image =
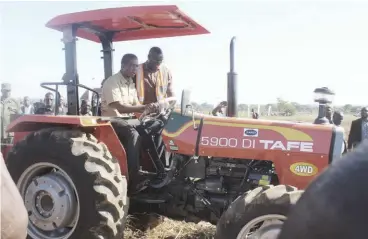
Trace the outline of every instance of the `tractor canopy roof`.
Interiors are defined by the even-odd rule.
[[[210,32],[182,12],[174,5],[163,5],[161,6],[141,6],[103,9],[66,14],[55,17],[46,24],[47,27],[57,30],[62,31],[65,26],[76,25],[78,28],[76,35],[81,38],[96,42],[100,42],[99,33],[109,33],[113,34],[113,42],[167,37],[206,34]]]

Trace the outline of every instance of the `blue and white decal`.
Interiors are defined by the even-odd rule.
[[[259,130],[257,129],[244,128],[244,132],[243,136],[248,137],[258,137],[259,135]]]

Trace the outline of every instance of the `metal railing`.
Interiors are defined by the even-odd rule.
[[[97,98],[96,97],[97,106],[95,109],[94,115],[98,115],[98,105],[99,99],[100,97],[98,92],[93,89],[86,86],[82,84],[78,84],[61,82],[43,82],[45,83],[41,83],[40,86],[45,89],[55,92],[55,105],[58,106],[60,103],[60,99],[59,86],[65,85],[66,86],[70,85],[73,86],[82,88],[90,91],[95,94]],[[57,115],[60,107],[55,107],[54,112],[55,115]],[[92,97],[91,101],[91,106],[93,105],[94,97]],[[56,87],[56,89],[54,89],[50,87],[51,85]],[[76,99],[77,104],[79,105],[79,99]]]

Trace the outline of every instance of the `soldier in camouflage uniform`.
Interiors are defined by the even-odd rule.
[[[1,111],[1,142],[4,143],[10,143],[12,137],[12,133],[7,133],[6,130],[7,127],[10,123],[12,113],[13,114],[20,114],[20,103],[16,100],[10,96],[11,92],[11,85],[8,83],[4,83],[2,84],[1,85],[1,94],[2,92],[1,99],[0,109]]]

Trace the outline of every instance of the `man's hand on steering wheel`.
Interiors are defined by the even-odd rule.
[[[146,110],[151,113],[157,113],[159,112],[159,108],[160,108],[158,103],[156,101],[155,103],[151,103],[146,105],[145,110]]]
[[[139,120],[141,121],[148,118],[157,117],[159,114],[160,109],[159,104],[155,102],[156,103],[150,103],[145,105],[145,108],[142,114],[140,115]]]

